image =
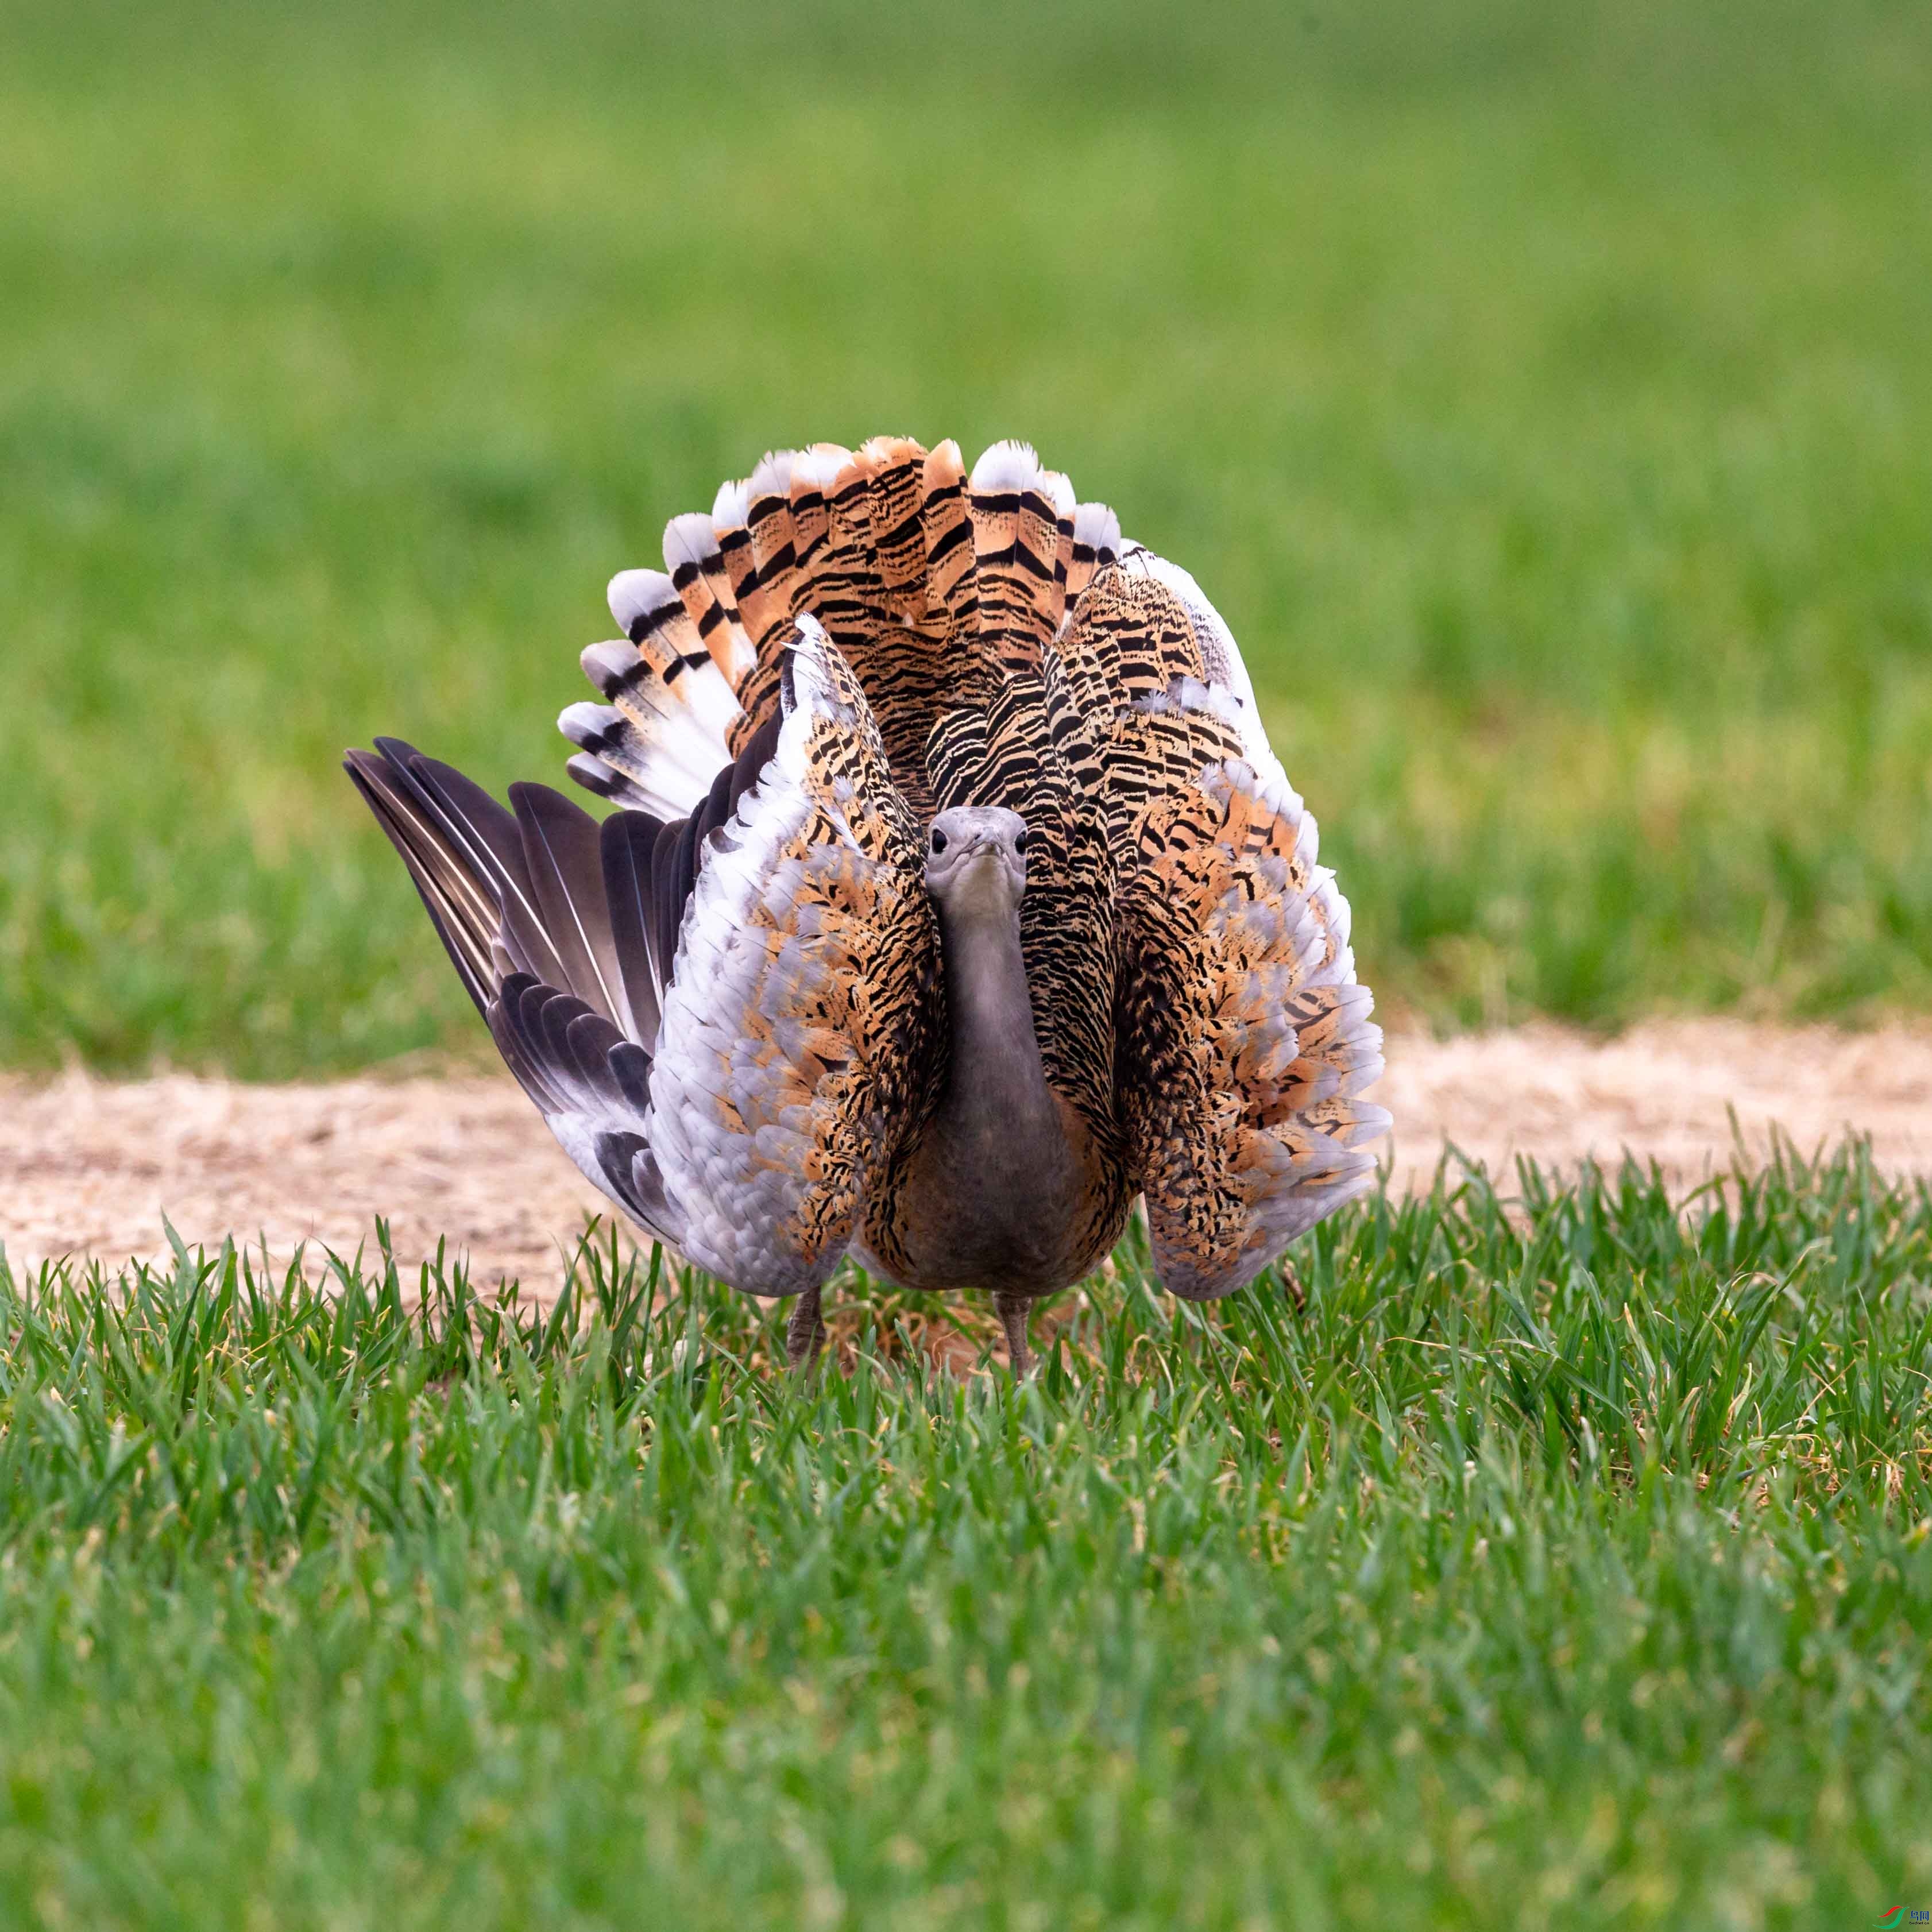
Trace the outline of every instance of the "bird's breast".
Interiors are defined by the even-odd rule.
[[[1056,1292],[1092,1271],[1118,1239],[1127,1205],[1119,1178],[1085,1120],[1063,1096],[1051,1093],[1046,1108],[943,1108],[868,1210],[861,1259],[907,1288],[934,1292],[968,1287],[1038,1296]]]

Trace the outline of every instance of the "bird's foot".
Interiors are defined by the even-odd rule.
[[[787,1346],[788,1366],[795,1371],[809,1368],[817,1363],[826,1341],[826,1330],[821,1312],[821,1288],[817,1284],[802,1292],[795,1300],[788,1325]]]

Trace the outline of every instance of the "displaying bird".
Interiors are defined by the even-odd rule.
[[[581,663],[603,698],[562,712],[572,776],[619,808],[601,821],[547,787],[513,785],[508,810],[458,772],[390,739],[346,766],[407,866],[445,946],[512,1070],[584,1174],[644,1229],[741,1291],[796,1298],[788,1341],[794,1364],[822,1345],[821,1287],[844,1255],[910,1289],[991,1291],[1016,1373],[1026,1370],[1030,1306],[1097,1267],[1143,1196],[1154,1266],[1172,1292],[1208,1300],[1247,1283],[1293,1239],[1370,1184],[1386,1112],[1361,1097],[1383,1066],[1370,991],[1355,980],[1347,904],[1317,860],[1316,827],[1269,747],[1235,640],[1189,574],[1135,543],[1021,443],[996,443],[967,474],[956,444],[884,439],[776,453],[664,532],[665,571],[626,570],[608,590],[621,640],[591,645]]]

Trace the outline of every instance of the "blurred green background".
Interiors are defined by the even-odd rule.
[[[655,560],[661,526],[776,443],[899,430],[966,446],[1018,434],[1201,579],[1243,640],[1279,749],[1320,818],[1384,1012],[1445,1027],[1551,1014],[1596,1025],[1682,1008],[1864,1018],[1932,997],[1932,17],[1924,5],[1766,5],[985,6],[948,15],[852,4],[737,10],[627,6],[28,7],[0,4],[0,1064],[184,1063],[277,1076],[483,1045],[404,875],[337,768],[343,746],[394,730],[501,786],[560,770],[553,713],[574,697],[611,570]]]

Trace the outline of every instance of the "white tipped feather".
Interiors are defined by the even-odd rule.
[[[594,794],[623,806],[654,812],[654,815],[664,816],[655,808],[652,794],[622,772],[591,753],[579,752],[566,760],[566,772],[575,782]]]
[[[1117,514],[1109,506],[1099,502],[1078,504],[1074,512],[1074,544],[1093,550],[1096,555],[1109,551],[1118,556],[1121,546],[1120,530]]]
[[[1042,471],[1040,479],[1053,506],[1056,517],[1063,519],[1072,518],[1076,513],[1076,494],[1070,480],[1064,473],[1050,471]]]
[[[988,447],[974,465],[970,480],[971,490],[985,494],[998,494],[1042,486],[1041,469],[1037,454],[1031,446],[1016,440],[1004,440]]]
[[[1244,703],[1252,704],[1252,689],[1238,645],[1226,622],[1189,572],[1153,552],[1142,552],[1147,572],[1172,591],[1186,608],[1210,681],[1228,686]]]
[[[580,655],[580,664],[587,680],[610,698],[626,680],[638,676],[642,662],[635,648],[627,639],[600,641],[585,647]]]
[[[652,778],[639,778],[593,753],[579,752],[566,760],[566,772],[575,782],[594,794],[644,811],[664,821],[688,817],[708,790],[708,786],[691,786],[674,778],[663,766],[658,767]]]
[[[789,449],[767,452],[753,470],[745,486],[748,501],[754,502],[766,496],[787,496],[789,493],[793,470],[800,453]]]
[[[683,775],[693,782],[705,786],[729,758],[722,736],[700,718],[693,706],[674,695],[654,674],[650,674],[620,690],[613,700],[616,709],[638,734],[633,756],[644,757]]]
[[[610,639],[586,646],[580,659],[586,676],[609,702],[608,707],[583,702],[568,706],[558,718],[560,732],[595,763],[572,768],[579,781],[609,796],[602,776],[606,768],[622,776],[640,801],[660,815],[682,816],[703,797],[718,771],[730,761],[727,734],[740,710],[730,686],[700,641],[694,625],[671,578],[662,572],[634,568],[620,573],[610,580],[608,595],[613,616],[637,642]]]
[[[1073,529],[1068,569],[1066,604],[1070,618],[1073,606],[1090,586],[1097,571],[1115,562],[1119,554],[1120,538],[1118,520],[1111,508],[1104,503],[1090,502],[1076,505],[1072,518]]]
[[[625,572],[611,582],[610,596],[613,614],[636,641],[640,657],[678,702],[690,707],[705,735],[716,739],[720,762],[724,762],[724,733],[740,710],[730,686],[704,646],[682,598],[668,574],[642,569]]]
[[[853,460],[852,452],[842,446],[822,442],[794,454],[790,479],[794,488],[802,483],[830,494],[842,470]]]
[[[705,794],[721,760],[689,728],[687,714],[670,718],[628,698],[625,710],[582,700],[565,708],[556,721],[560,733],[592,763],[583,770],[576,758],[570,761],[571,774],[594,791],[614,795],[598,778],[604,770],[620,776],[635,796],[632,800],[664,817],[686,814]]]
[[[667,565],[674,577],[680,567],[688,564],[701,571],[722,566],[722,556],[712,518],[702,512],[685,513],[672,518],[665,526],[662,547]]]
[[[742,479],[722,483],[716,495],[711,514],[714,528],[719,532],[745,525],[748,508],[747,482]]]
[[[573,702],[560,712],[556,727],[567,740],[587,748],[616,729],[622,722],[621,716],[614,706],[598,704],[587,700]]]
[[[650,616],[670,603],[679,602],[670,577],[661,571],[635,568],[620,572],[611,578],[606,594],[613,620],[628,635],[640,619]]]
[[[665,528],[663,541],[666,565],[698,626],[700,637],[718,664],[728,684],[735,691],[755,668],[756,652],[737,614],[730,591],[719,540],[710,514],[694,512],[672,518]],[[712,606],[725,620],[721,628],[706,606]]]

